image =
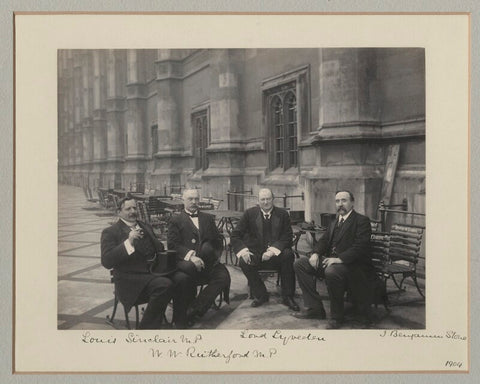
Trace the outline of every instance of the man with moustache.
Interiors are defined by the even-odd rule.
[[[299,311],[299,305],[294,301],[295,283],[295,276],[293,268],[294,254],[291,248],[293,236],[289,215],[286,210],[274,206],[273,201],[274,197],[272,191],[267,188],[261,188],[258,194],[258,206],[250,208],[245,212],[232,233],[231,238],[233,249],[239,259],[239,264],[248,281],[254,299],[251,304],[252,308],[260,306],[269,301],[269,296],[264,283],[259,274],[258,269],[274,269],[279,270],[281,282],[282,296],[282,303],[294,311]]]
[[[178,259],[177,265],[179,269],[191,276],[196,284],[200,284],[204,286],[188,310],[188,324],[192,325],[207,312],[214,302],[216,297],[223,291],[225,301],[229,304],[229,292],[231,280],[228,270],[219,260],[223,250],[223,240],[216,226],[214,216],[204,212],[200,212],[198,208],[200,197],[197,189],[186,189],[183,193],[184,210],[170,219],[168,230],[167,242],[168,248],[176,251]]]
[[[130,195],[119,201],[118,222],[103,230],[101,237],[101,264],[108,269],[113,269],[113,276],[117,297],[124,306],[127,312],[137,303],[148,303],[139,326],[140,329],[161,329],[165,308],[173,297],[173,318],[176,328],[183,329],[187,327],[187,305],[193,298],[195,288],[190,277],[184,273],[176,270],[175,265],[175,258],[168,260],[168,255],[160,254],[164,247],[154,234],[151,226],[137,219],[137,209],[136,202]],[[152,263],[156,263],[157,267],[153,275],[150,270]]]
[[[294,267],[303,296],[306,311],[295,314],[297,318],[310,318],[326,319],[326,314],[321,299],[316,289],[316,277],[325,278],[331,305],[331,318],[327,325],[327,329],[337,329],[341,327],[344,320],[344,297],[346,290],[350,291],[353,299],[366,319],[367,324],[370,320],[370,306],[372,298],[372,288],[368,282],[373,271],[369,253],[371,229],[369,218],[358,213],[353,209],[354,203],[354,196],[350,191],[340,190],[335,194],[335,201],[337,212],[337,217],[329,226],[325,234],[316,244],[310,257],[302,257],[295,262]]]

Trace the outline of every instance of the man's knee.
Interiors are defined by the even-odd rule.
[[[196,276],[197,272],[194,262],[182,260],[177,263],[177,267],[179,271],[193,278]]]
[[[174,283],[171,279],[164,277],[157,277],[150,281],[149,285],[149,289],[151,293],[151,295],[156,295],[164,293],[168,293],[172,292],[174,287]]]
[[[324,271],[326,281],[341,280],[345,280],[346,278],[346,274],[347,272],[344,266],[340,264],[331,264],[331,265],[327,267]]]
[[[218,281],[223,283],[226,285],[230,285],[231,279],[230,275],[227,268],[222,264],[216,264],[214,272],[212,276],[212,280]]]
[[[192,277],[186,273],[181,271],[176,271],[172,279],[176,285],[179,286],[183,287],[191,285],[193,281]]]

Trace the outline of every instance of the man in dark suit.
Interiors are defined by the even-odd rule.
[[[278,269],[280,274],[282,294],[282,302],[292,310],[299,312],[299,308],[293,297],[295,290],[295,276],[293,268],[294,254],[291,248],[293,236],[290,220],[288,212],[273,205],[273,195],[270,189],[264,188],[259,190],[259,205],[246,210],[232,233],[231,238],[233,249],[239,259],[240,266],[247,279],[254,298],[251,304],[254,308],[260,306],[270,299],[264,283],[259,274],[258,269]]]
[[[223,250],[223,240],[216,226],[214,216],[198,210],[199,192],[195,189],[186,189],[183,194],[184,210],[170,219],[168,230],[167,244],[168,248],[176,251],[178,259],[177,265],[179,269],[193,278],[196,283],[204,285],[204,287],[188,310],[188,319],[190,326],[206,313],[218,295],[223,291],[225,301],[229,304],[229,292],[231,280],[228,270],[219,260]]]
[[[312,318],[325,319],[326,315],[321,299],[316,289],[316,280],[314,276],[320,277],[325,279],[331,306],[331,318],[327,325],[327,329],[335,329],[340,328],[344,320],[344,293],[349,290],[355,303],[366,317],[366,321],[370,321],[369,314],[372,292],[369,281],[372,268],[369,252],[371,229],[370,220],[353,209],[354,203],[354,195],[348,191],[338,191],[335,196],[335,201],[337,212],[337,217],[329,226],[325,234],[314,247],[311,258],[303,257],[297,260],[294,265],[295,272],[302,290],[306,311],[296,314],[296,318]]]
[[[139,326],[142,329],[159,329],[162,323],[165,310],[173,296],[173,320],[177,328],[182,329],[187,327],[186,311],[189,301],[193,300],[195,288],[189,276],[175,269],[175,258],[168,260],[168,255],[159,255],[164,249],[163,244],[156,238],[151,227],[147,224],[137,220],[137,209],[135,200],[129,196],[119,201],[118,222],[103,230],[101,237],[101,261],[103,266],[108,269],[113,269],[113,276],[117,297],[128,312],[137,302],[148,302],[147,306]],[[157,267],[153,275],[150,270],[153,262]]]

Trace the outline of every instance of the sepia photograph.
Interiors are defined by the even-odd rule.
[[[421,48],[274,48],[266,49],[144,49],[58,50],[58,329],[64,329],[321,329],[425,329],[425,183],[425,50]]]

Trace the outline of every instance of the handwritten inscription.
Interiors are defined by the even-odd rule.
[[[81,339],[82,342],[88,344],[116,344],[118,338],[114,337],[98,337],[94,336],[88,331],[87,331],[82,334]]]
[[[298,334],[294,334],[288,333],[286,334],[281,331],[277,330],[272,332],[257,332],[245,330],[240,332],[240,338],[245,339],[257,339],[274,340],[283,344],[281,345],[286,345],[290,342],[295,341],[309,341],[326,342],[325,338],[311,333],[304,334],[302,333]]]
[[[174,344],[178,343],[189,344],[195,344],[201,341],[202,337],[199,333],[194,336],[189,336],[181,335],[177,338],[172,337],[168,336],[160,336],[156,334],[152,337],[148,337],[142,336],[136,333],[130,332],[124,340],[128,343],[142,343],[165,344]]]
[[[458,361],[446,361],[445,366],[449,368],[461,368],[463,365],[463,363]]]
[[[385,330],[378,336],[385,338],[389,338],[408,339],[412,340],[417,339],[446,339],[462,341],[466,341],[467,337],[459,334],[455,331],[448,331],[443,334],[432,334],[420,332],[408,332],[396,330],[391,330],[389,331]]]
[[[269,359],[275,357],[277,350],[276,348],[271,348],[263,350],[256,349],[239,351],[232,349],[223,350],[218,348],[203,349],[192,346],[183,351],[169,349],[168,351],[164,352],[158,349],[152,348],[150,350],[151,357],[158,358],[175,358],[204,359],[218,359],[222,360],[227,364],[231,362],[231,360],[237,360],[253,358],[260,358]]]

